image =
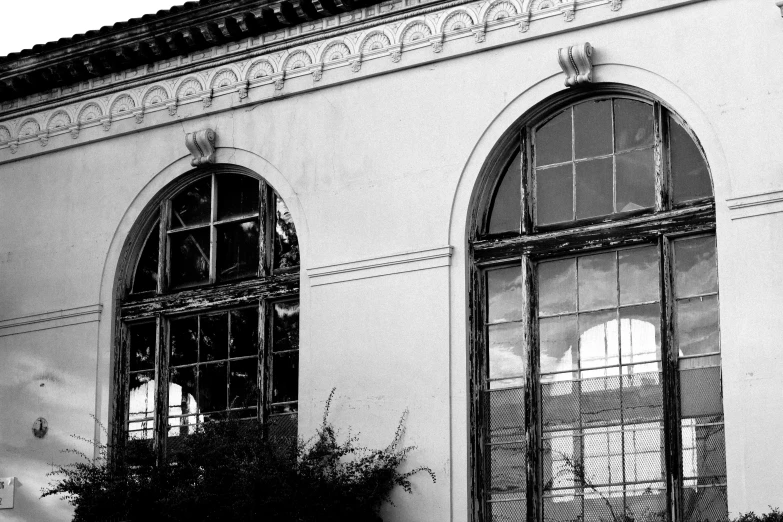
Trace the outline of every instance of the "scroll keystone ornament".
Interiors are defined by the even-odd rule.
[[[203,129],[196,132],[186,134],[186,145],[193,158],[190,164],[195,167],[209,163],[213,163],[215,159],[215,146],[216,134],[214,130],[210,129]]]
[[[558,49],[558,61],[563,71],[566,75],[565,84],[568,87],[573,87],[580,84],[592,82],[592,73],[593,65],[591,59],[593,49],[590,43],[582,43],[564,48]]]

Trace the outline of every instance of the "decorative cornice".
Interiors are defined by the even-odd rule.
[[[9,108],[5,116],[0,111],[0,163],[129,132],[178,120],[229,109],[241,103],[258,103],[330,85],[333,80],[341,83],[397,69],[468,54],[477,51],[451,43],[470,38],[475,46],[488,49],[539,38],[565,30],[578,29],[701,1],[697,0],[658,0],[653,4],[644,0],[627,0],[620,11],[612,11],[613,0],[585,0],[576,4],[576,21],[563,22],[560,10],[554,7],[535,10],[539,0],[461,0],[453,0],[447,4],[427,5],[412,11],[326,32],[290,43],[253,48],[252,38],[232,45],[238,48],[231,59],[224,57],[208,63],[181,67],[181,71],[126,79],[109,88],[103,85],[90,87],[77,97],[53,98],[35,108]],[[579,11],[593,9],[599,16],[591,15],[580,22]],[[390,0],[389,6],[397,5],[420,0]],[[385,2],[372,8],[383,9]]]
[[[730,215],[732,220],[747,218],[763,215],[783,212],[783,190],[772,191],[730,198],[726,200],[727,205],[730,211]]]
[[[449,266],[452,253],[451,245],[437,248],[428,249],[342,263],[309,268],[307,272],[312,287],[355,280],[391,275],[401,273]]]

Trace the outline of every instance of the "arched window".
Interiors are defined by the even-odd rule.
[[[167,442],[190,433],[201,423],[210,418],[254,418],[267,422],[271,430],[295,435],[298,391],[299,251],[295,227],[285,203],[267,183],[240,167],[220,166],[207,171],[201,169],[165,190],[138,226],[126,250],[128,260],[122,278],[119,312],[118,354],[115,366],[115,443],[130,439],[153,439],[159,455],[165,455]]]
[[[707,161],[686,124],[661,102],[636,92],[596,87],[580,95],[550,101],[510,130],[486,164],[470,245],[473,286],[471,405],[474,522],[527,521],[715,521],[727,519],[725,450],[721,382],[714,200]]]

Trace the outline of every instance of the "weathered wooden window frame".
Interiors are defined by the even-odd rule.
[[[488,372],[488,360],[486,331],[487,299],[486,272],[490,269],[520,265],[522,274],[522,342],[527,348],[527,368],[524,387],[524,413],[527,472],[526,479],[527,522],[542,521],[543,475],[541,449],[541,386],[539,377],[538,326],[536,264],[542,260],[643,244],[656,245],[659,251],[659,265],[662,333],[661,342],[663,385],[667,512],[667,522],[682,521],[682,468],[678,355],[672,348],[675,344],[672,239],[684,236],[715,234],[715,209],[714,196],[671,207],[667,114],[678,119],[675,112],[647,92],[621,85],[601,84],[583,88],[576,94],[564,92],[537,106],[521,119],[501,138],[482,169],[471,218],[472,224],[468,240],[469,264],[470,421],[471,513],[473,522],[488,522],[485,511],[487,501],[485,467],[489,454],[485,450],[488,431],[488,413],[482,403]],[[652,211],[634,212],[537,228],[533,220],[534,196],[531,189],[533,172],[531,136],[534,128],[559,111],[583,101],[612,97],[630,98],[654,104],[655,207]],[[492,235],[488,233],[493,198],[513,157],[521,150],[520,168],[521,214],[520,232]],[[698,140],[682,122],[699,148]]]
[[[115,328],[115,349],[113,355],[112,406],[109,438],[112,448],[123,448],[128,440],[130,326],[154,320],[156,329],[155,363],[156,403],[154,422],[153,451],[159,460],[165,460],[168,425],[168,349],[170,320],[175,318],[256,306],[258,310],[258,419],[265,424],[269,418],[272,393],[271,366],[272,312],[276,303],[299,301],[299,266],[274,269],[274,248],[276,217],[276,194],[266,181],[249,170],[233,165],[216,165],[205,168],[199,168],[185,175],[162,191],[138,220],[121,257],[117,289]],[[234,281],[216,281],[216,229],[220,223],[247,220],[249,214],[222,221],[216,219],[217,195],[216,177],[223,174],[238,174],[248,176],[259,181],[259,212],[253,215],[259,219],[259,263],[257,276]],[[210,261],[209,282],[202,284],[184,286],[169,290],[170,266],[170,249],[168,223],[171,218],[171,199],[182,189],[206,177],[212,177],[210,233]],[[156,291],[132,293],[133,280],[142,250],[158,222],[158,278]]]

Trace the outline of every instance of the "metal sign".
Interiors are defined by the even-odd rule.
[[[15,477],[8,477],[6,478],[0,478],[0,509],[12,509],[14,506],[14,501]]]

